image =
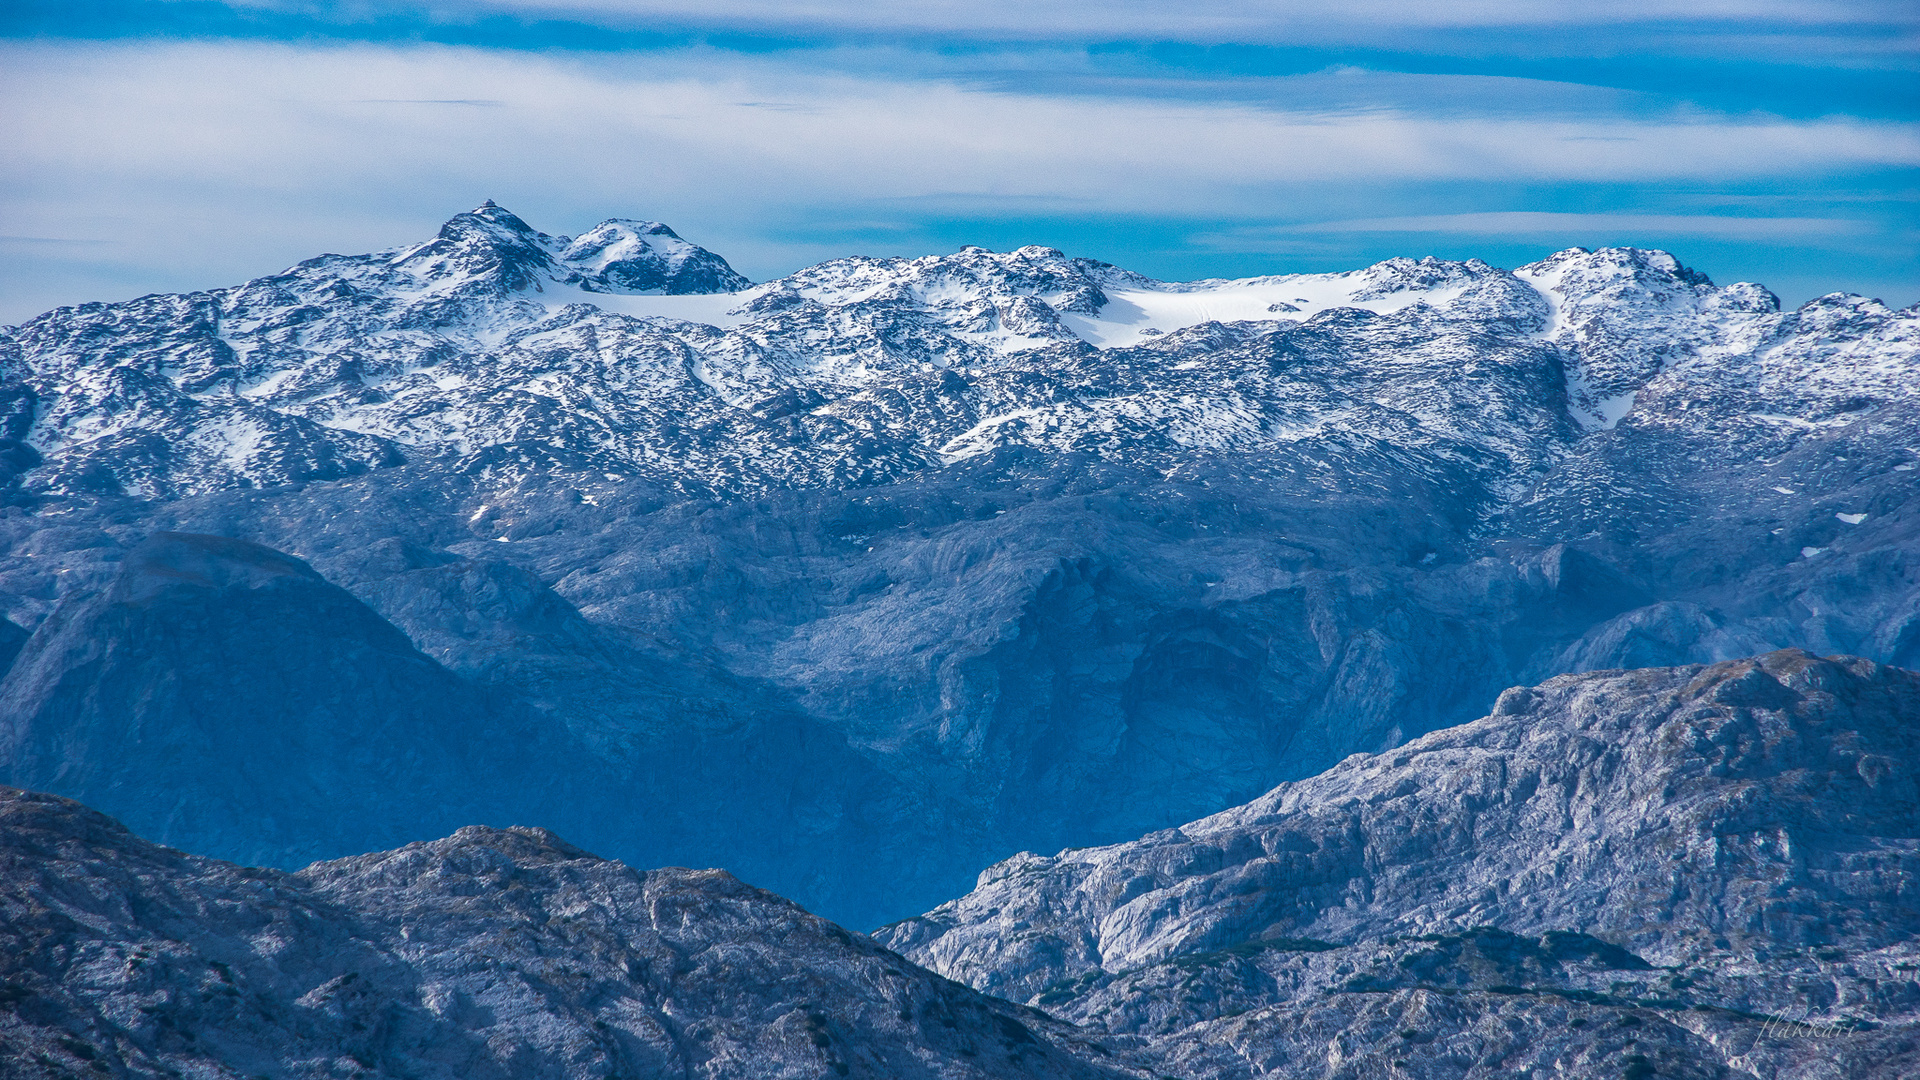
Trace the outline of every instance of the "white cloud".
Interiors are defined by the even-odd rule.
[[[1839,119],[1799,122],[1760,118],[1414,114],[1403,109],[1287,109],[1284,79],[1267,105],[994,92],[949,82],[812,72],[788,63],[695,52],[597,60],[449,48],[297,47],[247,44],[68,44],[0,48],[0,134],[9,150],[0,168],[6,234],[111,242],[64,255],[76,274],[169,288],[236,281],[324,250],[366,250],[416,239],[449,214],[492,196],[550,231],[578,229],[611,215],[658,217],[762,276],[837,252],[779,238],[797,220],[937,213],[1131,215],[1252,221],[1304,215],[1287,201],[1305,187],[1490,181],[1629,182],[1777,177],[1920,163],[1920,140],[1909,127]],[[18,266],[4,283],[6,320],[82,295],[45,296]]]

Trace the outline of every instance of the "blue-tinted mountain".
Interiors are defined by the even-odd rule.
[[[422,652],[393,624],[297,559],[249,542],[203,535],[157,532],[127,552],[109,588],[60,608],[31,636],[0,687],[0,744],[10,780],[118,806],[143,833],[182,847],[209,845],[237,858],[293,864],[437,837],[469,824],[545,820],[624,848],[654,865],[705,861],[732,847],[734,867],[757,878],[797,877],[830,903],[855,903],[865,883],[834,876],[857,856],[851,837],[902,828],[903,793],[840,737],[764,690],[589,625],[572,607],[511,564],[435,560],[377,591],[394,607],[455,634],[483,625],[491,641],[466,641],[475,667],[457,673]]]
[[[426,244],[368,256],[326,256],[234,288],[60,309],[0,332],[6,506],[0,510],[0,599],[32,655],[116,585],[129,553],[157,532],[228,536],[293,556],[362,605],[525,737],[488,749],[497,765],[526,769],[527,817],[635,864],[724,865],[856,926],[908,915],[963,891],[979,868],[1012,852],[1124,840],[1247,801],[1276,784],[1483,714],[1501,689],[1567,672],[1727,660],[1787,647],[1920,664],[1918,313],[1836,293],[1787,312],[1758,284],[1716,285],[1662,251],[1572,249],[1510,272],[1475,261],[1397,259],[1348,273],[1170,284],[1046,248],[835,260],[756,286],[655,226],[613,221],[574,239],[547,236],[491,205],[458,217]],[[273,850],[239,827],[165,837],[205,853],[294,866],[317,848]],[[63,789],[52,775],[8,773],[78,796],[155,834],[146,791]],[[126,773],[132,752],[100,740],[72,775]],[[394,805],[396,840],[446,831]],[[132,723],[188,724],[154,703]],[[423,720],[422,746],[465,729]],[[390,843],[375,832],[337,856]],[[652,791],[644,808],[607,793]]]
[[[1471,1078],[1545,1074],[1575,1079],[1906,1077],[1920,1059],[1920,957],[1910,896],[1920,856],[1920,675],[1861,659],[1784,651],[1719,665],[1574,674],[1502,692],[1490,715],[1278,787],[1246,805],[1119,845],[1015,856],[985,870],[971,894],[865,938],[717,870],[637,869],[595,857],[543,829],[466,827],[443,839],[278,872],[200,858],[138,839],[112,819],[56,796],[0,788],[0,1072],[38,1080],[84,1075],[531,1077],[758,1077]]]

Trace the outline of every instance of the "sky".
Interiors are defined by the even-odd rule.
[[[979,0],[439,0],[415,4],[184,0],[3,0],[0,16],[0,323],[16,323],[56,305],[235,284],[323,252],[370,252],[427,239],[446,218],[492,198],[548,233],[578,234],[608,216],[662,220],[759,281],[838,255],[916,255],[1041,243],[1169,280],[1353,269],[1395,255],[1480,259],[1511,268],[1572,245],[1661,247],[1720,282],[1761,281],[1792,305],[1831,291],[1861,292],[1904,307],[1920,297],[1920,5],[1826,0],[1595,0],[1579,5],[1512,0],[1290,0],[1286,2]]]

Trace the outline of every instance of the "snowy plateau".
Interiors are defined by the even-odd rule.
[[[1836,292],[1788,311],[1760,284],[1717,285],[1663,251],[1568,249],[1525,267],[1402,258],[1346,273],[1167,283],[1048,248],[833,260],[757,286],[660,222],[610,219],[579,237],[548,236],[490,202],[406,249],[315,259],[236,287],[59,308],[0,333],[0,784],[0,1076],[547,1077],[1819,1078],[1920,1076],[1920,675],[1920,312]]]

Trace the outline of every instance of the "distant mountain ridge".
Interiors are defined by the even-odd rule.
[[[1571,249],[1511,272],[1475,260],[1395,259],[1348,273],[1170,284],[1044,247],[831,261],[755,286],[658,223],[612,220],[577,238],[546,236],[498,206],[481,206],[422,243],[367,256],[328,255],[230,289],[61,308],[0,334],[0,649],[12,651],[1,780],[86,799],[159,841],[222,856],[286,865],[434,836],[459,823],[538,820],[628,862],[721,864],[856,926],[931,908],[1009,852],[1122,841],[1242,803],[1280,783],[1481,715],[1501,689],[1576,671],[1725,661],[1787,647],[1920,665],[1920,312],[1835,293],[1787,312],[1759,285],[1716,286],[1663,251]],[[229,540],[298,562],[330,588],[330,620],[283,620],[240,573],[130,609],[117,599],[165,543],[211,552]],[[192,657],[149,650],[137,628],[193,614],[208,650],[254,666],[188,676]],[[161,783],[128,731],[164,746],[211,746],[248,767]],[[340,689],[363,675],[405,719],[393,732],[338,721]],[[247,770],[288,776],[274,823],[247,821]],[[79,693],[94,641],[116,641],[114,697]],[[401,775],[417,798],[324,805],[330,784],[375,792]],[[335,635],[372,657],[421,681],[336,669]],[[439,748],[470,748],[487,768],[434,770]],[[362,748],[390,737],[420,753],[383,764]],[[305,627],[280,649],[245,652],[281,625]],[[217,689],[248,678],[279,688],[270,696]]]
[[[1043,247],[910,259],[838,259],[756,287],[660,223],[609,220],[575,240],[545,236],[492,203],[454,218],[429,242],[375,256],[325,256],[235,289],[58,310],[6,333],[0,354],[38,410],[29,430],[10,433],[44,461],[28,483],[38,490],[168,495],[347,475],[425,456],[485,472],[557,466],[590,483],[606,470],[692,490],[743,493],[771,486],[841,486],[886,481],[1011,445],[1133,459],[1265,452],[1334,424],[1399,451],[1455,440],[1503,454],[1503,491],[1592,429],[1613,427],[1640,393],[1721,394],[1728,360],[1751,365],[1745,427],[1827,421],[1849,395],[1911,403],[1911,386],[1891,376],[1913,362],[1915,315],[1834,295],[1784,315],[1764,287],[1716,287],[1663,252],[1570,250],[1508,274],[1482,263],[1394,259],[1357,272],[1168,285]],[[1390,370],[1321,371],[1267,357],[1270,376],[1253,374],[1242,338],[1302,359],[1356,346],[1369,361],[1387,348],[1402,357]],[[620,302],[632,294],[739,294],[732,303],[698,309],[719,325],[673,318],[674,304]]]

